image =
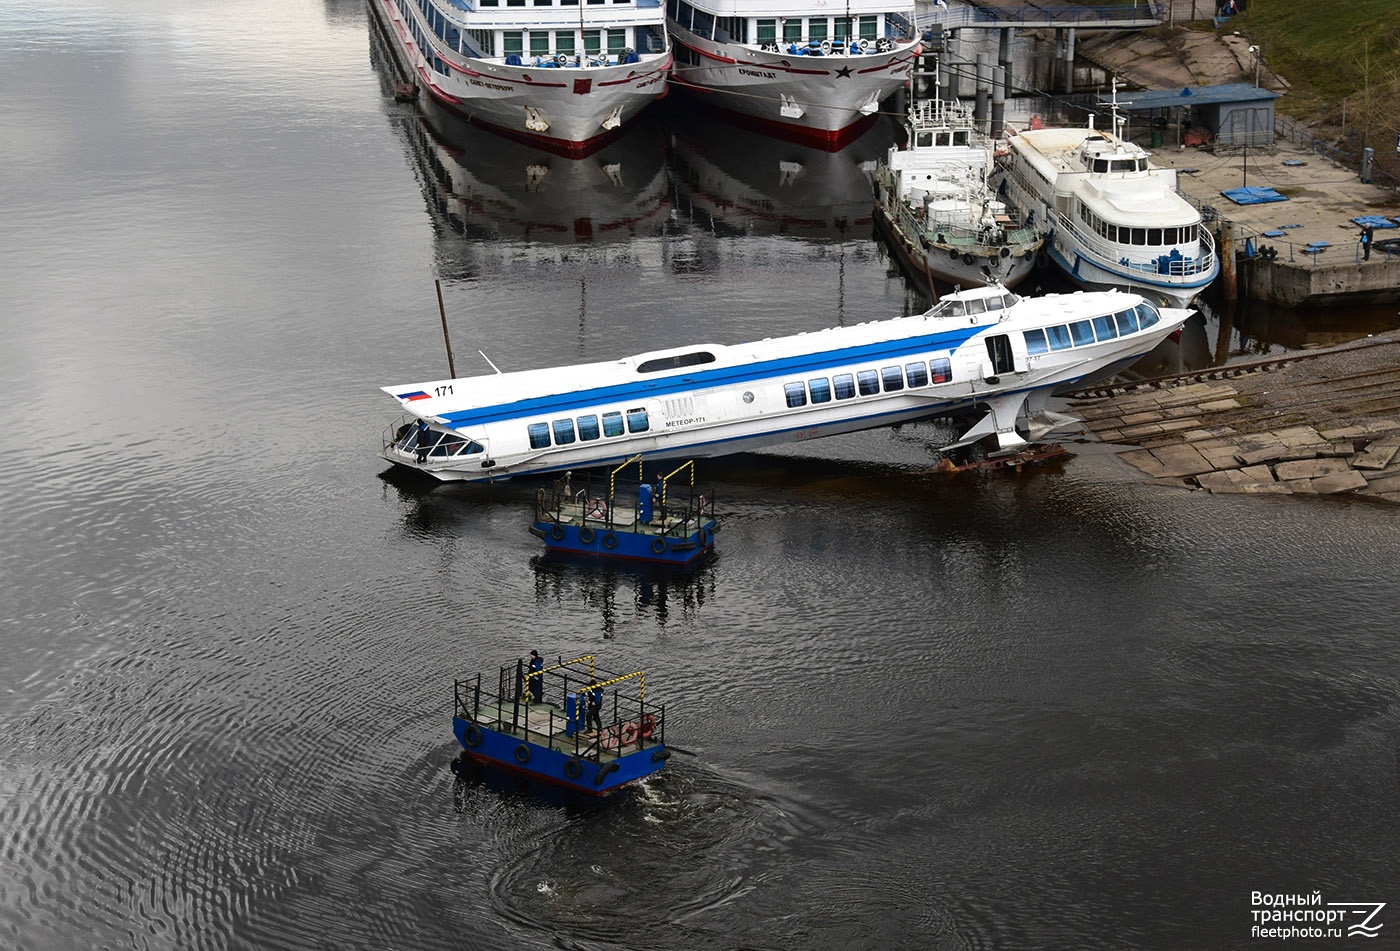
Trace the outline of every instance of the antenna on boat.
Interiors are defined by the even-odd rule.
[[[479,350],[478,352],[497,374],[502,374],[502,372],[490,359],[483,351]]]
[[[441,287],[440,279],[435,279],[435,284],[445,344],[449,366],[449,375],[450,379],[456,379],[454,357],[450,342]]]

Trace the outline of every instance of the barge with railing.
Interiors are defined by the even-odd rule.
[[[473,678],[455,681],[453,731],[467,759],[513,771],[581,794],[602,796],[661,770],[671,754],[665,742],[665,707],[647,700],[644,671],[619,674],[599,669],[592,654],[548,664],[541,659],[501,666],[491,683],[479,673]]]
[[[571,471],[556,479],[551,489],[538,488],[530,532],[544,541],[548,554],[656,562],[671,565],[689,565],[713,553],[717,521],[714,514],[713,492],[703,493],[696,488],[694,463],[688,461],[650,483],[645,480],[641,455],[635,456],[601,477],[586,473],[576,477]]]

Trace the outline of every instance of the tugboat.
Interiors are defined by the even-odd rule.
[[[534,653],[528,668],[523,660],[499,668],[496,683],[483,682],[483,675],[455,681],[453,730],[466,758],[503,768],[585,795],[602,796],[661,770],[671,754],[665,743],[665,706],[647,701],[644,671],[619,674],[600,669],[592,654],[548,665]]]
[[[713,497],[696,489],[694,463],[688,461],[651,483],[645,481],[640,454],[608,472],[605,479],[586,476],[576,479],[571,471],[554,481],[552,489],[538,488],[530,532],[545,542],[547,552],[653,562],[678,566],[689,565],[713,552],[716,525]],[[635,464],[635,477],[625,475]]]

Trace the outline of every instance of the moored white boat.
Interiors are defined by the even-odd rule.
[[[671,80],[677,88],[694,93],[701,102],[724,110],[769,132],[829,148],[839,148],[868,126],[884,101],[908,79],[921,47],[911,0],[849,0],[843,6],[763,0],[668,0],[667,20],[675,48],[676,64]]]
[[[1220,266],[1213,239],[1198,210],[1176,192],[1176,169],[1154,168],[1147,153],[1139,146],[1114,134],[1093,128],[1092,119],[1086,128],[1035,128],[1010,137],[998,178],[999,190],[1013,211],[1050,228],[1044,247],[1049,259],[1081,287],[1092,289],[1115,287],[1139,291],[1172,306],[1185,307],[1216,278]]]
[[[1013,218],[988,181],[993,169],[994,141],[977,129],[970,104],[933,98],[914,102],[907,118],[907,145],[891,147],[875,174],[877,220],[910,273],[934,295],[938,283],[967,287],[996,282],[1013,288],[1029,274],[1044,240],[1042,232]]]
[[[402,68],[419,89],[447,108],[515,137],[544,144],[564,154],[588,152],[665,93],[672,58],[660,0],[615,0],[606,4],[575,0],[531,0],[529,6],[516,0],[370,0]]]
[[[958,420],[961,434],[942,449],[988,441],[996,451],[1017,451],[1070,419],[1047,410],[1047,400],[1057,391],[1102,379],[1135,362],[1181,326],[1191,311],[1158,308],[1140,295],[1115,291],[1023,298],[997,285],[949,294],[927,313],[733,345],[704,344],[651,352],[611,361],[382,387],[406,413],[385,431],[380,453],[388,461],[448,481],[485,481],[617,463],[637,455],[650,459],[708,457],[931,418]]]

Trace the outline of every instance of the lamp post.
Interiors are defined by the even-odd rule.
[[[1259,88],[1261,57],[1261,51],[1259,45],[1250,45],[1248,51],[1254,56],[1254,84],[1255,88]]]

